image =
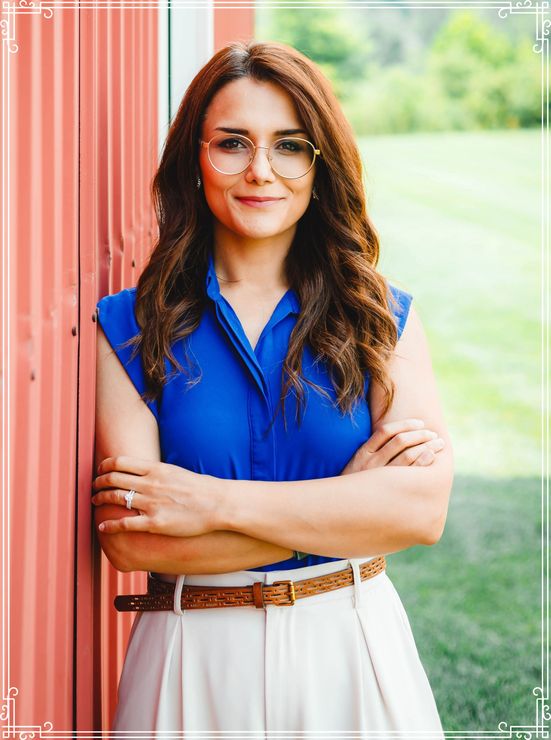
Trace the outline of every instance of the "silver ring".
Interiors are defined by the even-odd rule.
[[[124,497],[126,501],[126,508],[131,509],[132,509],[132,501],[136,491],[132,489],[126,493],[125,493]]]

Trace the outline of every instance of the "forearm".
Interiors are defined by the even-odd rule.
[[[193,574],[222,573],[253,568],[280,561],[292,557],[293,550],[236,532],[224,531],[217,531],[194,537],[181,538],[145,533],[144,541],[132,558],[132,570],[139,570],[175,574]]]
[[[245,481],[221,481],[223,507],[221,515],[223,528],[261,539],[270,540],[279,545],[315,554],[338,558],[361,557],[395,552],[417,544],[431,544],[439,539],[443,527],[452,480],[451,467],[443,459],[426,468],[410,466],[386,466],[338,477],[287,482]]]
[[[222,531],[215,532],[193,537],[175,537],[145,532],[123,532],[116,534],[99,534],[101,546],[111,563],[118,569],[124,571],[151,571],[170,574],[188,574],[221,573],[258,567],[290,558],[294,553],[291,549],[260,540],[238,532]],[[131,515],[125,507],[105,505],[96,508],[96,522]]]
[[[284,482],[229,480],[178,471],[174,465],[162,469],[167,479],[164,483],[156,483],[159,492],[148,496],[161,507],[160,528],[149,530],[154,521],[132,528],[127,518],[138,515],[136,511],[129,512],[122,506],[112,506],[95,521],[124,517],[128,523],[123,527],[110,526],[115,535],[100,535],[100,542],[110,561],[120,570],[153,570],[177,573],[226,572],[260,566],[288,558],[294,550],[338,558],[362,557],[393,552],[418,544],[431,544],[438,539],[443,528],[453,476],[451,456],[444,453],[430,467],[386,466],[329,478]],[[94,504],[110,503],[113,496],[108,490],[94,496]],[[114,482],[107,472],[97,487]],[[166,496],[163,486],[173,494]]]

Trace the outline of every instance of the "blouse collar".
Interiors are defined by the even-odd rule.
[[[207,294],[215,303],[219,303],[223,298],[220,289],[218,278],[215,272],[214,264],[213,249],[208,249],[208,266],[205,285]],[[297,294],[295,290],[290,287],[277,305],[281,312],[280,316],[290,314],[294,314],[298,315],[300,312],[300,302]]]

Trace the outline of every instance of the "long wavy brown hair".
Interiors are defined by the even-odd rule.
[[[300,219],[285,261],[286,277],[300,299],[301,311],[291,335],[282,370],[282,392],[276,412],[281,405],[285,425],[285,398],[291,388],[295,391],[298,423],[305,404],[304,381],[330,399],[326,391],[302,376],[303,347],[308,342],[318,362],[325,362],[341,413],[351,412],[365,392],[365,372],[384,389],[383,415],[393,402],[394,386],[385,367],[397,341],[397,328],[390,306],[396,305],[385,278],[376,271],[379,255],[379,238],[366,210],[361,159],[352,130],[328,81],[314,63],[291,46],[274,42],[234,42],[218,51],[194,77],[183,98],[169,130],[151,189],[160,234],[136,288],[136,317],[142,332],[125,343],[135,345],[133,357],[141,350],[147,390],[142,396],[149,401],[160,398],[164,384],[176,371],[186,374],[191,385],[201,380],[190,371],[193,365],[183,341],[186,367],[179,364],[170,346],[196,329],[208,301],[204,288],[212,237],[212,215],[202,191],[196,187],[199,170],[199,143],[202,121],[212,97],[227,83],[243,77],[276,83],[290,95],[309,138],[321,151],[321,158],[317,158],[314,184],[320,200],[313,199]],[[167,373],[166,357],[175,369]]]

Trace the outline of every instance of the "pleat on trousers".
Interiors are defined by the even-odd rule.
[[[258,581],[299,580],[353,567],[354,585],[296,600],[293,606],[225,607],[182,611],[176,602],[174,611],[138,612],[132,629],[120,681],[113,730],[148,732],[150,737],[161,737],[164,732],[194,733],[188,737],[200,737],[199,733],[216,732],[218,738],[230,737],[269,738],[271,732],[304,733],[357,733],[355,737],[374,737],[373,732],[389,733],[379,737],[443,740],[444,736],[434,696],[419,655],[404,606],[386,570],[365,581],[359,581],[359,565],[371,558],[334,561],[292,570],[267,571],[239,571],[222,574],[172,576],[158,574],[160,578],[182,585],[246,585]]]

